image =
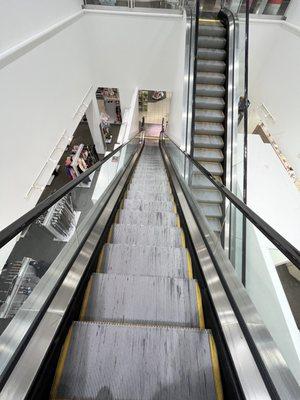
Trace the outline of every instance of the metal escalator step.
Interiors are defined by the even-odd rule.
[[[119,223],[123,224],[142,225],[151,226],[149,225],[160,226],[173,226],[173,227],[177,226],[177,218],[178,218],[176,214],[172,212],[164,212],[162,211],[152,212],[125,210],[124,209],[120,211],[119,218]]]
[[[173,199],[172,194],[170,193],[159,193],[147,192],[137,191],[129,190],[131,191],[127,192],[126,198],[131,199],[140,199],[150,201],[169,201]]]
[[[162,192],[160,193],[168,192],[166,193],[171,192],[171,188],[168,182],[165,181],[149,182],[145,181],[131,181],[130,185],[129,186],[129,190],[134,190],[156,192]]]
[[[111,243],[122,244],[134,245],[138,245],[151,244],[152,246],[173,247],[185,247],[185,241],[183,231],[179,228],[175,227],[157,226],[148,226],[117,224],[112,225],[112,238]]]
[[[57,373],[51,395],[51,399],[72,399],[76,400],[117,399],[127,400],[138,399],[169,399],[212,400],[217,398],[214,376],[215,354],[212,349],[212,341],[210,332],[193,328],[149,327],[87,322],[75,322],[63,350],[61,367]]]
[[[199,84],[205,84],[218,85],[222,85],[224,84],[226,79],[224,74],[222,73],[198,71],[196,75],[196,83]]]
[[[222,212],[221,206],[218,204],[211,204],[207,203],[199,202],[199,206],[205,216],[213,218],[222,218],[223,215]]]
[[[216,97],[220,98],[224,97],[225,93],[225,89],[224,86],[220,85],[208,84],[205,83],[201,84],[197,84],[196,87],[196,94],[197,96],[212,97]]]
[[[197,59],[197,71],[202,72],[211,72],[222,73],[225,71],[226,67],[226,65],[224,61],[220,61],[206,60]]]
[[[206,122],[197,122],[196,121],[194,130],[196,134],[212,135],[223,135],[224,133],[224,127],[222,123]]]
[[[199,324],[203,320],[201,304],[197,298],[199,292],[197,280],[165,277],[161,276],[148,276],[105,274],[96,273],[92,275],[91,281],[86,292],[86,301],[82,310],[81,320],[90,321],[99,321],[123,323],[162,325],[175,326],[198,327],[204,328],[203,323]]]
[[[226,51],[222,49],[218,49],[202,48],[198,48],[197,51],[197,58],[201,59],[212,60],[216,60],[221,61],[225,60],[226,56]]]
[[[198,35],[202,36],[206,36],[223,37],[223,39],[226,35],[226,30],[224,26],[213,24],[204,24],[200,21],[198,29]]]
[[[216,189],[198,189],[194,188],[193,187],[192,192],[195,198],[198,202],[208,203],[221,204],[223,200],[222,196],[218,190]]]
[[[213,175],[216,176],[222,176],[223,174],[223,168],[221,164],[217,162],[209,162],[201,161],[201,163],[200,164],[209,172]]]
[[[174,212],[175,208],[174,202],[170,201],[151,201],[135,200],[125,199],[124,202],[123,209],[130,210],[145,211],[143,212],[159,211],[164,212],[162,211]]]
[[[222,162],[224,157],[222,151],[218,149],[211,148],[205,149],[207,148],[194,148],[194,159],[201,162],[203,161],[206,162],[217,162],[221,163]]]
[[[191,187],[194,188],[204,189],[209,188],[207,189],[214,188],[215,188],[214,184],[207,178],[201,173],[200,172],[198,173],[193,173],[192,176]]]
[[[220,233],[222,229],[221,223],[219,218],[214,218],[208,217],[207,220],[212,230],[216,233]]]
[[[183,278],[191,277],[191,265],[188,265],[189,259],[189,255],[187,249],[183,248],[178,248],[158,247],[150,246],[146,244],[143,246],[134,246],[119,244],[106,244],[103,249],[103,256],[101,262],[100,268],[98,272],[102,271],[106,273],[139,275],[154,276],[165,276]]]
[[[193,143],[195,147],[221,149],[224,147],[224,143],[222,138],[221,136],[213,135],[194,135],[193,139]]]
[[[198,108],[216,110],[223,110],[225,106],[225,104],[224,99],[220,97],[207,96],[196,96],[195,99],[195,107]]]
[[[203,36],[199,35],[198,38],[198,47],[202,48],[219,49],[224,49],[226,45],[226,38],[222,37],[212,36]]]
[[[195,109],[195,121],[200,122],[210,122],[219,123],[223,122],[225,118],[224,113],[220,110],[215,110],[199,109]]]

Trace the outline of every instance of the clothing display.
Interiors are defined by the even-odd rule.
[[[74,179],[98,161],[98,158],[95,151],[94,147],[81,144],[79,145],[75,145],[71,148],[66,149],[70,152],[70,156],[67,157],[65,161],[65,168],[67,176],[72,180]],[[85,183],[89,183],[91,178],[87,177],[85,180]]]
[[[71,197],[71,193],[70,193],[61,199],[49,209],[46,215],[42,224],[52,233],[57,240],[66,241],[71,237],[73,233],[76,226],[76,222],[75,213]]]
[[[0,316],[2,318],[12,318],[17,312],[36,286],[40,279],[37,275],[35,267],[32,264],[32,259],[28,257],[24,257],[22,262],[16,262],[17,272],[13,279],[11,280],[7,298],[5,302],[1,305]]]

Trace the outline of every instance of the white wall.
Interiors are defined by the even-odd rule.
[[[298,383],[300,383],[300,334],[294,319],[270,254],[265,238],[250,223],[247,227],[247,259],[246,288],[249,295],[261,317],[272,336]]]
[[[0,69],[0,117],[2,122],[1,133],[2,152],[0,173],[2,182],[6,182],[0,193],[1,214],[0,223],[2,228],[14,220],[26,211],[34,206],[41,192],[37,192],[25,200],[25,195],[50,156],[55,146],[65,131],[71,137],[83,113],[83,109],[79,107],[92,86],[92,77],[86,52],[85,32],[82,18],[40,43],[32,49]]]
[[[249,61],[250,65],[249,84],[249,97],[251,102],[250,113],[250,129],[253,129],[258,122],[263,121],[296,172],[298,178],[300,175],[300,137],[299,133],[300,127],[299,117],[300,101],[300,81],[299,77],[300,63],[300,31],[283,21],[275,21],[251,20],[250,27],[250,50]],[[259,111],[262,104],[266,106],[273,117],[266,117]]]
[[[177,15],[128,15],[120,13],[98,12],[89,11],[85,16],[86,31],[89,36],[93,58],[93,72],[96,85],[120,88],[121,109],[129,107],[134,88],[156,90],[163,90],[172,92],[172,97],[169,127],[169,133],[180,145],[182,140],[182,107],[185,35],[185,18]]]
[[[300,222],[300,194],[271,145],[263,142],[259,135],[249,135],[248,140],[248,206],[260,216],[285,238],[296,247],[300,249],[299,220]]]
[[[5,43],[15,44],[16,40],[25,39],[33,33],[37,33],[25,46],[21,46],[11,57],[10,51],[0,54],[0,115],[2,122],[1,136],[3,152],[1,159],[0,178],[7,183],[0,194],[0,229],[6,226],[35,205],[42,191],[35,188],[27,198],[27,193],[62,137],[66,139],[71,138],[83,114],[94,97],[95,88],[99,86],[116,87],[120,89],[121,105],[122,109],[129,108],[135,88],[164,90],[173,92],[172,113],[169,132],[180,144],[181,136],[181,112],[182,100],[185,20],[177,15],[140,14],[128,15],[123,13],[97,12],[82,13],[58,27],[57,23],[43,35],[36,31],[40,27],[47,28],[47,21],[57,22],[65,13],[78,10],[78,2],[64,1],[58,16],[57,11],[59,7],[55,0],[52,7],[49,2],[43,11],[49,17],[41,18],[41,8],[33,8],[35,2],[31,1],[23,19],[33,22],[30,26],[25,23],[17,30],[19,36],[9,37],[13,29],[4,28]],[[96,128],[98,117],[91,112],[90,126]],[[51,162],[44,175],[51,175]],[[11,17],[16,13],[21,14],[12,7],[10,11]],[[65,147],[55,153],[57,160]],[[41,20],[39,26],[36,18]]]
[[[0,52],[27,39],[31,36],[47,28],[65,18],[81,10],[82,0],[0,0]]]

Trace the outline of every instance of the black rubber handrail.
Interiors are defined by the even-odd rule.
[[[177,148],[183,154],[191,161],[194,166],[201,171],[226,198],[250,221],[291,261],[294,266],[300,269],[300,253],[295,247],[276,231],[266,222],[260,217],[252,210],[241,200],[236,196],[222,183],[221,183],[212,175],[200,164],[189,155],[189,154],[182,150],[180,148],[170,137],[164,134]]]
[[[1,248],[34,221],[42,214],[46,211],[53,205],[73,189],[87,177],[118,152],[132,141],[137,138],[138,134],[131,139],[125,143],[114,150],[100,161],[99,161],[89,168],[79,176],[59,189],[54,193],[39,203],[32,209],[16,220],[1,231],[0,232],[0,248]]]

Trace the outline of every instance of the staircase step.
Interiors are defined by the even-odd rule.
[[[202,35],[198,36],[198,47],[202,48],[219,49],[224,49],[226,46],[226,38],[222,37],[210,36],[200,36]]]
[[[225,93],[225,89],[224,86],[220,85],[201,84],[197,84],[196,87],[196,95],[198,96],[211,97],[215,98],[215,97],[219,98],[224,97]]]
[[[82,311],[82,319],[88,321],[98,321],[122,323],[123,322],[134,324],[147,324],[194,327],[199,327],[202,320],[203,322],[203,316],[198,314],[203,310],[198,311],[197,302],[197,280],[165,277],[161,276],[148,276],[105,274],[95,273],[92,276],[86,295],[88,299],[86,306]]]
[[[198,29],[198,35],[201,36],[221,37],[224,38],[226,35],[226,30],[224,26],[222,26],[214,24],[202,24],[201,21],[200,21]]]
[[[175,227],[157,226],[142,226],[138,225],[118,224],[114,224],[112,227],[112,237],[111,242],[118,244],[126,244],[134,246],[139,245],[151,244],[152,246],[173,247],[185,247],[183,231],[179,228]]]
[[[199,84],[204,84],[219,85],[223,85],[225,82],[226,78],[224,74],[223,73],[207,72],[197,71],[196,78],[196,83]]]
[[[224,157],[222,151],[218,149],[214,149],[210,148],[211,149],[199,148],[195,148],[194,151],[194,159],[198,161],[211,162],[222,162]]]
[[[210,135],[217,136],[215,135],[222,136],[224,133],[224,128],[223,124],[219,123],[203,122],[197,122],[196,121],[194,131],[195,129],[195,134],[198,134]]]
[[[171,193],[160,193],[146,192],[131,190],[127,192],[126,198],[131,199],[140,199],[150,201],[171,201],[173,198]]]
[[[55,381],[51,395],[51,399],[79,399],[83,400],[100,399],[173,399],[208,400],[217,398],[214,379],[211,349],[211,334],[207,331],[191,328],[154,327],[88,322],[74,322],[60,362],[61,367],[56,374]]]
[[[225,71],[226,67],[226,65],[224,61],[205,60],[197,59],[197,72],[209,72],[222,73]]]
[[[197,147],[208,148],[221,149],[223,148],[224,144],[223,140],[221,136],[211,135],[194,135],[193,140],[194,146]]]
[[[103,255],[99,270],[107,273],[138,275],[153,276],[165,276],[183,278],[188,278],[190,275],[188,267],[188,251],[184,248],[174,248],[147,246],[146,242],[144,246],[132,246],[121,244],[106,244],[103,249]]]
[[[135,199],[133,200],[127,199],[125,199],[123,208],[127,210],[132,210],[148,212],[154,211],[162,211],[160,212],[166,211],[173,212],[175,208],[174,202],[170,201],[151,201],[139,200]]]
[[[222,49],[218,49],[202,48],[198,48],[197,51],[197,58],[201,59],[210,60],[215,60],[222,61],[226,59],[226,51]]]
[[[119,218],[119,223],[123,224],[140,225],[144,225],[148,226],[152,225],[159,226],[176,226],[177,222],[177,215],[172,212],[164,212],[162,211],[152,212],[125,210],[124,209],[120,211]]]
[[[225,102],[224,102],[223,98],[219,97],[212,97],[196,96],[195,101],[195,107],[198,108],[216,110],[223,110],[225,106]]]
[[[223,200],[222,196],[218,190],[216,189],[197,189],[193,188],[192,191],[195,198],[198,202],[208,203],[211,204],[211,203],[216,204],[221,204]]]
[[[199,109],[195,109],[195,121],[200,122],[209,122],[220,123],[224,121],[225,117],[224,113],[223,112],[219,110]]]

